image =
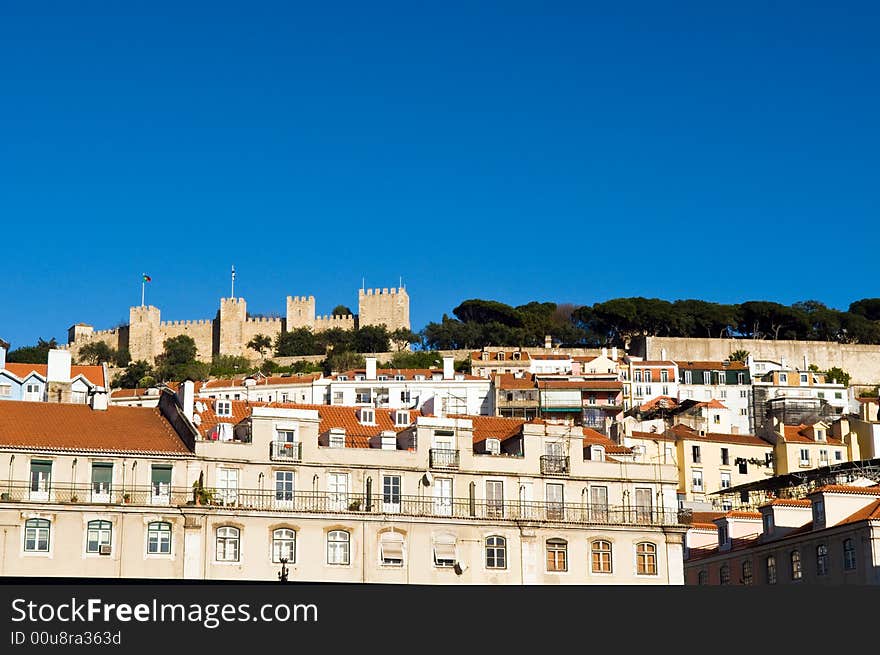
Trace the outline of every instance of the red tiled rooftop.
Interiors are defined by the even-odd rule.
[[[443,370],[439,368],[435,369],[377,369],[377,376],[387,376],[388,380],[381,381],[377,380],[358,380],[358,381],[374,383],[376,382],[393,381],[395,376],[403,376],[406,381],[413,381],[417,375],[424,376],[425,380],[430,381],[434,375],[438,375],[442,378],[443,374]],[[345,382],[351,382],[356,381],[354,376],[361,375],[366,376],[366,369],[355,369],[336,374],[329,378],[335,381],[340,381],[339,376],[346,376],[348,380],[341,380]],[[464,380],[485,381],[487,378],[456,372],[455,375],[462,377]]]
[[[494,376],[495,386],[499,389],[507,390],[512,389],[533,389],[536,387],[534,378],[531,374],[527,374],[519,378],[513,374],[507,373],[505,374],[498,374]]]
[[[807,434],[808,429],[812,426],[804,424],[794,426],[788,425],[784,425],[784,433],[785,441],[797,443],[826,443],[816,441]],[[843,443],[840,439],[830,436],[830,431],[826,429],[826,439],[828,444],[842,447]]]
[[[584,448],[593,445],[599,445],[603,446],[607,454],[631,454],[633,449],[618,444],[606,436],[586,426],[583,430],[584,437],[583,442]]]
[[[174,430],[161,414],[158,408],[112,406],[105,410],[93,410],[88,405],[10,401],[0,402],[0,445],[18,448],[41,448],[57,450],[75,450],[185,455],[191,453]]]
[[[811,492],[811,495],[817,493],[830,493],[880,496],[880,485],[874,485],[867,487],[862,487],[851,485],[830,484],[821,487]]]
[[[744,370],[749,369],[745,363],[738,361],[731,361],[726,365],[721,361],[677,361],[679,369],[700,370]]]
[[[104,370],[103,366],[97,365],[71,365],[71,381],[80,375],[93,385],[101,387],[109,387],[104,377]],[[4,368],[17,377],[23,379],[32,373],[36,373],[45,379],[48,371],[48,364],[42,364],[14,363],[6,362]]]

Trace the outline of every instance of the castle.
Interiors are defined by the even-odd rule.
[[[287,296],[285,318],[248,317],[245,298],[221,298],[218,312],[213,319],[203,320],[162,321],[159,308],[150,305],[130,307],[129,323],[111,330],[95,331],[92,325],[81,323],[71,326],[68,331],[68,347],[75,360],[84,345],[101,341],[118,350],[128,349],[132,361],[143,360],[154,364],[156,356],[163,352],[163,341],[183,334],[192,337],[197,347],[198,360],[209,362],[216,355],[244,356],[252,359],[258,354],[246,346],[252,338],[261,334],[273,339],[282,332],[305,327],[317,332],[335,328],[349,330],[370,325],[385,325],[390,332],[400,328],[410,329],[409,297],[405,288],[359,289],[358,315],[316,315],[314,296]]]

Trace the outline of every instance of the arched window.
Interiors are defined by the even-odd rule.
[[[293,529],[287,528],[274,529],[272,536],[272,561],[278,563],[282,558],[287,560],[287,562],[294,563],[296,560],[296,533]]]
[[[591,545],[591,568],[593,573],[612,573],[612,546],[610,542],[605,540],[594,540]]]
[[[637,566],[637,574],[642,575],[657,575],[656,545],[650,542],[642,542],[637,544],[636,548]]]
[[[486,539],[485,549],[486,551],[486,569],[506,569],[506,538],[499,536],[491,536]]]
[[[164,522],[152,522],[148,524],[147,536],[148,554],[171,554],[171,527],[170,523]]]
[[[844,570],[856,570],[856,554],[855,545],[853,539],[848,538],[843,541],[844,565]]]
[[[775,556],[771,555],[766,558],[766,567],[767,583],[772,585],[777,583],[777,572]]]
[[[720,568],[720,585],[726,585],[730,584],[730,566],[725,562]]]
[[[342,530],[329,531],[327,538],[327,563],[333,565],[349,565],[350,561],[350,536],[349,532]]]
[[[239,561],[240,545],[240,532],[238,528],[228,526],[218,527],[216,534],[216,560],[219,562],[235,562]]]
[[[49,552],[50,538],[50,524],[49,520],[43,519],[28,519],[25,523],[24,551],[29,552]]]
[[[802,572],[801,559],[800,555],[799,550],[793,550],[790,555],[791,567],[791,576],[792,580],[798,580],[802,579]]]
[[[816,547],[817,567],[817,575],[822,576],[827,575],[829,569],[828,548],[826,544],[821,544]]]
[[[567,571],[567,542],[562,539],[550,539],[546,541],[547,571],[552,572],[563,572]]]
[[[698,574],[698,585],[703,586],[708,585],[708,574],[706,570],[700,570]]]
[[[741,583],[744,585],[752,585],[753,581],[752,566],[751,560],[744,560],[742,563],[742,578]]]
[[[87,542],[86,553],[101,553],[101,546],[110,547],[112,539],[112,525],[109,521],[99,520],[88,521],[87,528]]]
[[[380,561],[383,566],[395,566],[399,567],[403,566],[404,560],[404,534],[393,530],[382,533],[380,537]]]

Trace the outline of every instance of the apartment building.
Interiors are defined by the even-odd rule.
[[[494,391],[494,405],[498,416],[510,418],[521,418],[527,420],[539,417],[539,394],[535,376],[527,373],[522,374],[500,374],[492,376],[492,387]]]
[[[666,360],[643,360],[628,356],[624,358],[625,365],[621,366],[621,375],[623,382],[623,388],[624,410],[629,409],[643,404],[659,396],[678,397],[678,366],[675,362]]]
[[[810,425],[801,424],[789,425],[776,421],[773,429],[765,431],[764,436],[773,446],[773,454],[776,474],[782,475],[861,459],[857,435],[850,433],[836,437],[833,433],[830,423],[820,421]]]
[[[850,403],[848,390],[842,383],[826,379],[825,373],[791,368],[783,368],[771,371],[759,377],[753,378],[752,403],[753,431],[759,432],[771,424],[771,414],[789,423],[813,417],[817,419],[833,419],[848,412]]]
[[[184,382],[176,395],[163,388],[157,407],[108,407],[0,403],[0,460],[7,475],[0,500],[2,575],[275,580],[283,560],[291,580],[436,584],[682,584],[684,523],[675,503],[676,468],[636,462],[631,451],[590,430],[567,425],[484,416],[425,416],[414,410],[367,406],[258,404],[228,399],[197,398],[191,382]]]
[[[518,349],[490,348],[485,346],[482,350],[470,352],[470,369],[472,374],[481,377],[490,378],[496,375],[510,374],[510,375],[530,373],[530,352]]]
[[[218,398],[258,402],[303,403],[321,403],[327,390],[318,383],[324,378],[321,373],[281,375],[283,376],[266,376],[258,372],[252,376],[236,379],[222,379],[208,380],[201,384],[197,392],[200,397],[209,398]]]
[[[880,487],[869,482],[870,486],[841,485],[836,484],[819,487],[802,498],[778,498],[764,504],[755,512],[732,511],[711,520],[716,527],[714,538],[707,544],[708,532],[702,522],[699,527],[700,535],[694,535],[694,542],[702,545],[688,548],[685,561],[687,585],[880,584]]]
[[[555,378],[536,376],[540,416],[567,419],[578,425],[584,425],[609,435],[613,426],[623,416],[623,383],[613,379],[591,379],[575,376],[568,376],[564,378]]]
[[[19,400],[35,402],[55,402],[87,404],[93,395],[101,395],[105,397],[109,390],[108,374],[106,366],[72,366],[70,352],[60,349],[53,349],[49,351],[46,364],[15,363],[6,361],[7,349],[0,342],[0,400]]]
[[[726,360],[722,361],[678,361],[678,400],[690,399],[700,401],[718,400],[731,410],[731,432],[749,433],[751,426],[750,408],[752,403],[751,396],[751,377],[748,365],[744,362]]]

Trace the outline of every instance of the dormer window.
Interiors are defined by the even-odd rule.
[[[481,360],[486,361],[490,360],[489,359],[489,353],[485,351],[484,350],[481,354]]]
[[[590,461],[605,461],[605,448],[601,446],[594,445],[590,447],[589,451]]]
[[[787,373],[780,373],[779,376],[779,382],[785,384],[787,383]]]
[[[414,376],[414,380],[419,381],[423,381],[425,380],[425,376],[422,374],[417,374]]]
[[[361,424],[375,425],[375,410],[371,408],[361,408],[359,411],[359,420]]]
[[[331,428],[329,436],[329,446],[332,448],[345,448],[345,430],[338,428]]]
[[[464,380],[464,374],[460,373],[458,373],[454,374],[454,380],[460,381]]]
[[[825,519],[824,500],[816,500],[812,503],[813,513],[813,517],[814,523],[816,527],[820,527],[820,525],[824,525]]]
[[[498,352],[497,355],[497,361],[504,361],[505,359],[505,353],[503,352]]]
[[[763,514],[763,530],[766,535],[770,535],[773,533],[774,525],[773,517],[772,513],[769,511]]]
[[[723,524],[718,526],[718,538],[719,546],[723,546],[727,544],[729,540],[729,533],[727,524]]]
[[[500,455],[500,440],[495,438],[486,439],[486,452],[493,455]]]
[[[800,383],[805,385],[809,383],[808,382],[809,378],[807,374],[800,374]]]
[[[386,375],[378,375],[377,378],[378,381],[386,381],[388,380],[388,376]]]
[[[820,442],[824,442],[826,441],[826,437],[825,430],[823,429],[817,429],[816,432],[816,440]]]
[[[337,378],[338,381],[346,381],[348,380],[348,376],[346,375],[339,375]]]
[[[433,373],[435,374],[432,374],[432,381],[437,381],[442,380],[442,374],[437,373]]]
[[[361,374],[356,374],[354,379],[356,380],[354,381],[364,381],[365,379],[365,375]]]
[[[410,422],[410,416],[408,411],[395,411],[395,426],[398,427],[408,426]]]
[[[521,357],[521,353],[518,351],[516,351],[512,353],[512,359],[515,360],[519,361]]]
[[[215,408],[214,408],[216,416],[221,416],[228,417],[232,416],[232,405],[231,401],[223,400],[217,400],[215,403]]]
[[[405,380],[405,376],[401,374],[398,374],[394,376],[394,380],[397,381],[403,381]]]

